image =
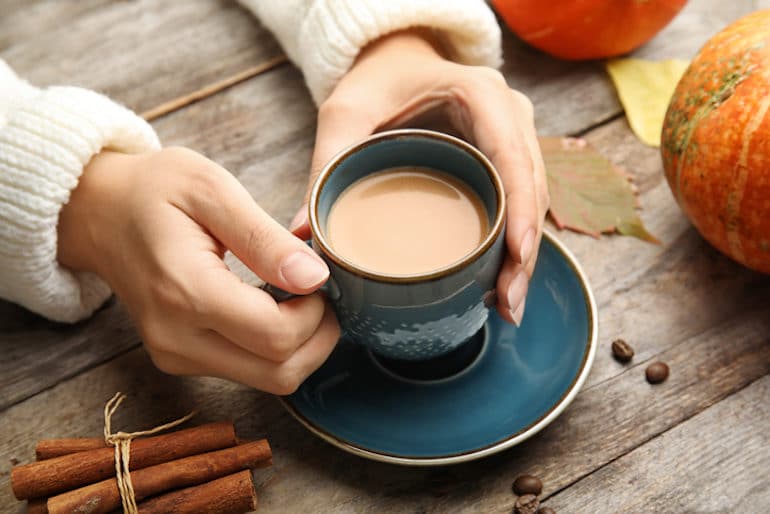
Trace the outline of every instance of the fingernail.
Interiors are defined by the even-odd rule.
[[[523,298],[517,309],[513,311],[512,316],[513,320],[517,327],[520,327],[523,317],[526,302],[526,298]]]
[[[528,280],[526,274],[523,272],[519,272],[512,281],[509,286],[507,294],[508,307],[513,313],[519,307],[526,294],[528,286]]]
[[[311,256],[307,252],[297,251],[285,259],[280,269],[281,274],[286,282],[298,289],[309,289],[320,285],[328,278],[329,272],[325,264],[318,258]]]
[[[534,229],[529,229],[523,238],[521,243],[520,250],[520,264],[526,264],[529,260],[534,248],[535,237],[535,233]]]
[[[307,222],[308,218],[308,205],[304,205],[296,214],[292,220],[289,225],[289,231],[292,232]]]

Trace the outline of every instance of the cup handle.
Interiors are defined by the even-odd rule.
[[[298,296],[303,296],[288,292],[269,283],[265,283],[258,287],[266,292],[277,302],[282,302]],[[341,296],[339,288],[331,275],[328,279],[318,290],[325,294],[330,300],[337,300]],[[306,239],[305,243],[312,248],[311,241]]]

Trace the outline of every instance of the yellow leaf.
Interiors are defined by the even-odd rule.
[[[626,113],[629,124],[634,132],[641,141],[650,146],[659,147],[663,121],[671,97],[678,82],[688,65],[687,61],[676,59],[661,61],[650,61],[633,58],[611,60],[606,63],[606,68],[615,86]]]

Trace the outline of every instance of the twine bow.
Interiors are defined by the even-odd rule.
[[[126,397],[123,393],[117,392],[106,404],[104,410],[104,439],[107,444],[113,446],[115,451],[115,465],[117,485],[119,490],[124,514],[138,514],[138,508],[129,470],[130,450],[131,441],[135,438],[154,434],[178,426],[193,417],[198,412],[194,411],[176,420],[147,430],[128,433],[121,431],[112,434],[111,425],[111,418]]]

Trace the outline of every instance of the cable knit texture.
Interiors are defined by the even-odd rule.
[[[247,7],[276,35],[290,59],[301,68],[314,100],[318,105],[328,97],[339,80],[349,69],[359,52],[366,44],[393,31],[419,26],[436,29],[451,52],[452,59],[464,64],[482,65],[497,67],[501,64],[501,34],[494,15],[483,0],[285,0],[273,2],[262,0],[239,0]]]
[[[84,167],[96,153],[104,149],[133,153],[160,148],[157,136],[147,123],[127,109],[96,93],[76,87],[52,87],[44,90],[38,89],[20,79],[0,60],[0,297],[18,303],[35,312],[57,321],[73,322],[88,316],[111,294],[108,286],[94,274],[68,271],[57,263],[57,225],[59,213],[77,184]]]

